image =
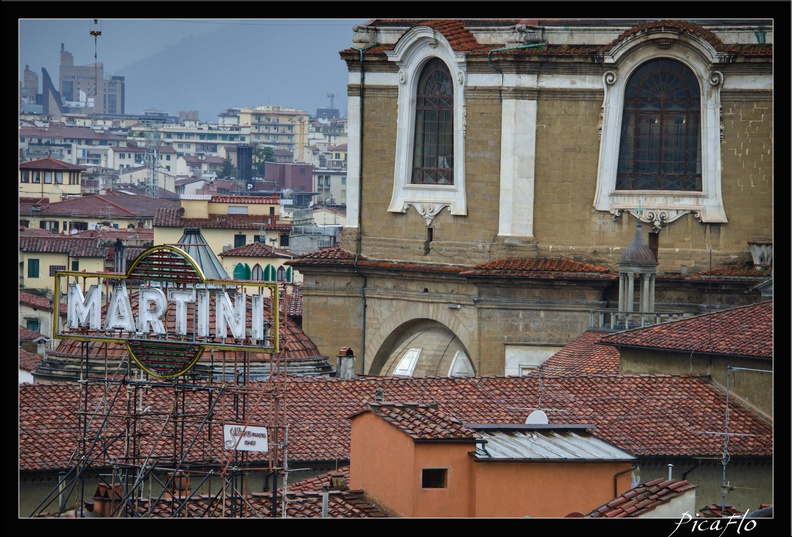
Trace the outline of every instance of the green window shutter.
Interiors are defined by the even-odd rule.
[[[288,267],[286,270],[286,281],[290,283],[292,282],[292,267]]]
[[[262,278],[266,281],[274,281],[276,277],[276,275],[274,267],[270,264],[268,264],[265,269],[264,272],[264,278]]]
[[[28,259],[28,270],[27,274],[28,278],[39,278],[39,259]]]
[[[233,278],[236,279],[247,279],[246,276],[245,271],[245,267],[243,264],[239,263],[235,266],[233,273]]]

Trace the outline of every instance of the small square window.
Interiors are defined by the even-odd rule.
[[[447,468],[424,468],[422,471],[422,488],[447,488]]]

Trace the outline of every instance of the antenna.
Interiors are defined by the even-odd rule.
[[[94,38],[95,46],[95,52],[94,56],[95,62],[94,61],[95,73],[95,77],[94,96],[98,95],[98,87],[99,83],[98,76],[97,46],[97,38],[103,34],[100,30],[91,30],[90,33]],[[99,19],[94,19],[94,25],[97,25],[99,23]]]
[[[334,108],[334,101],[335,93],[328,93],[327,96],[330,100],[330,107],[331,109]]]

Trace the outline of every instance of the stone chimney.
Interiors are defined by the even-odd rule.
[[[340,348],[337,358],[337,371],[336,376],[340,378],[351,379],[356,378],[356,367],[354,354],[351,348],[345,346]]]
[[[754,265],[758,271],[773,265],[773,242],[759,242],[749,241],[748,244]]]

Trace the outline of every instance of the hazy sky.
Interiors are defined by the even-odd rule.
[[[201,122],[217,122],[217,114],[233,106],[276,105],[301,109],[313,115],[317,108],[329,108],[331,104],[343,114],[347,113],[346,98],[347,70],[345,62],[340,59],[339,51],[352,46],[353,25],[365,23],[366,19],[45,19],[20,18],[18,22],[19,48],[19,81],[26,66],[39,75],[41,92],[42,68],[46,69],[57,88],[61,45],[73,55],[75,65],[93,65],[95,61],[103,64],[104,76],[124,76],[126,88],[126,112],[136,114],[152,108],[175,116],[181,111],[198,110]]]

